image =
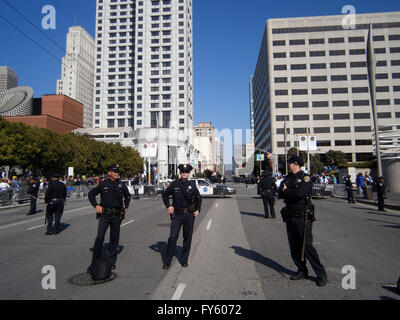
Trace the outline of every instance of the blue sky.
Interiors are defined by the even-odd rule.
[[[342,7],[349,4],[356,8],[357,13],[400,11],[400,0],[382,0],[378,1],[362,0],[340,1],[332,0],[306,1],[293,0],[287,1],[255,0],[193,0],[194,38],[194,79],[195,101],[195,121],[210,121],[218,129],[249,129],[249,77],[254,71],[267,18],[273,18],[341,14]],[[19,77],[19,85],[27,85],[33,87],[36,97],[46,94],[56,93],[56,80],[60,77],[61,68],[60,63],[0,19],[0,65],[8,65],[16,71]],[[39,28],[44,16],[41,12],[44,5],[53,5],[56,9],[56,30],[42,30],[64,48],[67,29],[76,23],[82,26],[94,37],[96,0],[8,0]],[[25,32],[54,55],[60,59],[65,55],[62,51],[0,0],[0,14]]]

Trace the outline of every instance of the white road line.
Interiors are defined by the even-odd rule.
[[[36,218],[24,221],[22,221],[6,225],[2,226],[0,226],[0,230],[1,230],[25,224],[41,220],[45,219],[44,218],[44,216],[41,216]],[[90,208],[92,208],[92,206],[88,206],[86,207],[78,208],[65,211],[64,214],[67,213],[73,212]]]
[[[218,202],[215,207],[218,208],[219,206],[219,202]]]
[[[136,220],[132,220],[128,222],[120,226],[123,227],[135,221]]]
[[[211,225],[213,220],[211,219],[210,219],[207,226],[207,230],[210,230],[211,229]]]
[[[186,286],[185,284],[180,283],[177,288],[171,300],[180,300],[180,299],[182,296],[184,290]]]
[[[44,226],[46,225],[42,225],[38,226],[27,229],[25,230],[30,231]]]

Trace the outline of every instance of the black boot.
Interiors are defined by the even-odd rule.
[[[53,231],[54,235],[56,235],[61,231],[59,229],[60,223],[55,223],[54,228],[54,233]]]
[[[307,269],[306,271],[298,270],[300,271],[296,271],[298,272],[289,279],[294,280],[308,279],[308,273]]]
[[[316,282],[319,287],[322,287],[326,285],[327,283],[327,277],[326,273],[323,274],[317,277],[317,281]]]

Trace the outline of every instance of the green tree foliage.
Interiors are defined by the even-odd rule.
[[[321,161],[320,159],[320,155],[318,154],[312,154],[310,157],[311,164],[310,165],[310,169],[312,174],[319,174],[323,171],[324,165]]]
[[[102,142],[98,142],[85,136],[71,134],[61,135],[49,130],[36,127],[31,127],[21,123],[12,123],[0,118],[0,165],[18,166],[25,170],[30,170],[36,174],[49,175],[53,170],[64,174],[68,167],[74,167],[74,172],[81,175],[86,174],[100,174],[106,172],[107,167],[112,164],[117,163],[121,166],[122,176],[132,176],[141,172],[143,168],[143,160],[140,156],[139,152],[131,148],[122,146],[118,143],[114,144],[109,144]]]
[[[347,162],[346,154],[341,151],[336,151],[330,150],[324,155],[326,155],[326,159],[325,164],[329,166],[333,166],[340,167],[342,168],[347,166],[348,160]]]

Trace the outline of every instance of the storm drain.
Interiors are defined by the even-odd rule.
[[[82,273],[72,277],[67,281],[71,284],[81,286],[87,286],[103,284],[104,283],[109,282],[116,279],[117,275],[116,273],[112,273],[110,277],[111,278],[109,278],[105,280],[96,280],[98,281],[93,280],[90,274],[88,273]]]

